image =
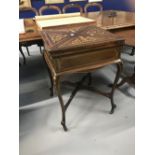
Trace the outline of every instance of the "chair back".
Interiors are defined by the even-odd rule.
[[[92,7],[96,7],[100,9],[99,10],[101,13],[103,10],[103,6],[99,3],[87,3],[84,7],[84,12],[87,13],[88,12],[88,8]]]
[[[76,8],[80,11],[81,15],[83,12],[83,8],[78,4],[68,4],[64,6],[63,9],[63,13],[67,13],[67,10],[74,9],[72,8]]]
[[[35,16],[39,15],[37,10],[35,8],[31,7],[23,7],[19,9],[19,12],[20,18],[31,18]],[[24,15],[27,13],[28,13],[28,15]],[[23,17],[22,15],[23,12]],[[33,14],[32,15],[32,13],[33,13]]]
[[[47,6],[42,6],[39,10],[39,15],[45,15],[50,14],[49,11],[55,11],[59,14],[63,13],[62,12],[61,10],[58,6],[52,5],[45,5]]]

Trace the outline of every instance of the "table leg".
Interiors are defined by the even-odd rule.
[[[47,67],[48,72],[50,79],[51,86],[50,89],[50,96],[54,97],[53,96],[54,93],[53,92],[53,82],[52,75],[49,68],[48,69],[48,65]]]
[[[117,69],[116,78],[115,76],[114,84],[112,86],[112,90],[110,94],[111,106],[112,106],[111,109],[110,114],[112,114],[113,113],[115,108],[116,108],[116,105],[114,103],[114,98],[113,100],[114,96],[114,92],[117,86],[117,83],[119,79],[121,71],[122,71],[122,63],[121,62],[115,65],[117,65]]]
[[[130,54],[131,56],[135,55],[135,46],[134,48],[133,46],[132,51]]]
[[[66,122],[65,111],[65,107],[63,99],[61,94],[60,87],[60,77],[56,77],[56,75],[53,79],[56,92],[60,103],[62,114],[62,119],[61,124],[63,127],[64,131],[67,131],[68,130],[66,126]]]
[[[23,63],[26,64],[26,59],[24,54],[20,45],[19,46],[19,50],[21,54],[23,57]]]
[[[40,45],[38,45],[40,49],[40,54],[42,54],[42,50]]]
[[[52,79],[53,76],[46,62],[44,55],[43,54],[43,59],[47,69],[50,81],[51,85],[50,90],[50,96],[53,96],[53,77]]]
[[[28,46],[26,46],[26,51],[27,49],[28,56],[30,56],[30,52],[29,51]]]

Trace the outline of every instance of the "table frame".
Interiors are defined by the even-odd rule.
[[[117,83],[119,79],[120,75],[122,71],[122,62],[123,61],[119,60],[114,63],[110,63],[112,64],[115,64],[117,68],[116,77],[115,75],[114,83],[113,83],[111,91],[107,93],[101,91],[91,86],[91,72],[95,70],[95,69],[86,69],[81,72],[81,73],[86,72],[86,74],[82,79],[75,83],[66,81],[63,83],[71,86],[75,86],[75,87],[70,96],[67,102],[65,104],[61,93],[60,86],[61,88],[61,78],[63,75],[64,74],[59,74],[55,73],[55,72],[49,61],[48,56],[45,51],[44,53],[44,60],[45,60],[47,64],[50,77],[52,86],[54,86],[56,93],[58,97],[61,109],[62,115],[61,124],[63,127],[64,131],[68,131],[68,129],[66,125],[66,112],[71,102],[75,96],[77,92],[81,89],[86,89],[92,91],[101,95],[103,95],[109,98],[111,103],[111,107],[110,114],[113,114],[116,107],[116,105],[114,102],[114,92],[117,86]],[[84,85],[83,83],[88,79],[88,85]],[[103,67],[107,65],[110,65],[108,64],[104,64]],[[78,72],[71,72],[74,73],[80,73],[80,71]],[[95,68],[97,69],[98,67]],[[53,93],[53,88],[52,91]],[[53,94],[52,92],[51,94]]]

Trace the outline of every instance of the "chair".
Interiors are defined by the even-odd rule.
[[[63,9],[63,13],[67,13],[67,10],[75,8],[79,9],[79,10],[82,15],[83,11],[83,8],[78,4],[68,4],[64,6]],[[74,12],[75,12],[75,11],[74,10]]]
[[[20,16],[20,18],[32,18],[38,15],[39,15],[37,10],[35,8],[31,7],[22,7],[24,8],[19,8]],[[25,45],[28,55],[29,57],[30,55],[30,53],[27,45]],[[25,13],[30,13],[28,14],[25,16],[26,15],[21,16],[22,13],[27,14]],[[40,54],[41,52],[41,48],[39,45],[40,49]],[[23,46],[24,46],[24,45],[23,44]]]
[[[84,12],[87,13],[88,12],[88,8],[92,7],[96,7],[100,9],[99,10],[101,13],[103,10],[103,6],[99,3],[87,3],[84,7]]]
[[[19,8],[20,18],[32,18],[35,16],[39,15],[37,10],[35,8],[31,7],[21,7],[23,8]],[[31,14],[25,15],[27,16],[22,16],[22,12],[23,13],[25,14],[26,12]],[[32,15],[32,13],[33,13],[33,14]],[[28,17],[28,16],[29,16],[30,17]]]
[[[50,10],[51,12],[52,10],[58,12],[56,13],[61,14],[62,13],[61,9],[57,6],[52,5],[48,5],[46,6],[42,6],[39,10],[39,14],[41,15],[45,15],[50,14],[46,12]]]

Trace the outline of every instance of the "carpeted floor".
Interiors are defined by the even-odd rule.
[[[50,82],[46,66],[37,46],[31,46],[30,50],[31,56],[27,56],[25,49],[24,50],[27,60],[27,64],[20,66],[19,76],[20,78],[19,108],[20,118],[20,138],[19,136],[20,144],[20,155],[134,155],[134,131],[135,109],[135,103],[134,88],[126,84],[115,91],[114,101],[117,107],[113,116],[108,113],[110,109],[110,100],[103,96],[84,90],[79,91],[69,107],[66,114],[67,120],[68,132],[64,132],[60,124],[61,116],[59,103],[56,96],[50,98]],[[96,71],[92,73],[94,86],[107,92],[110,88],[106,86],[113,81],[116,70],[115,66],[111,65]],[[131,49],[126,47],[124,53],[122,53],[122,57],[124,64],[124,70],[125,74],[132,74],[134,67],[134,56],[130,56],[129,53]],[[62,91],[64,100],[67,100],[71,92],[72,88],[67,86],[62,85],[61,89]],[[76,81],[83,76],[75,74],[66,76],[61,80],[67,79],[72,81]],[[20,55],[20,61],[22,64],[22,58]]]

